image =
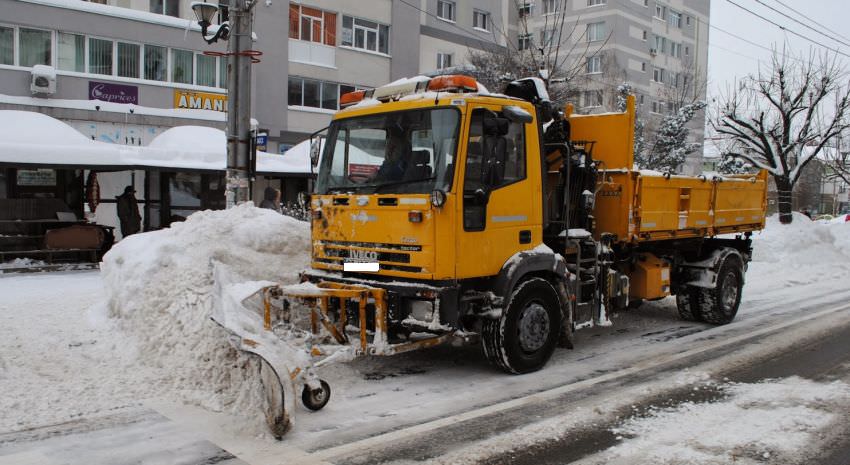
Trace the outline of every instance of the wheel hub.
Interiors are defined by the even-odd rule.
[[[723,286],[722,291],[722,302],[724,311],[729,312],[734,308],[738,295],[738,289],[737,280],[733,274],[729,273],[725,277],[722,284]]]
[[[544,307],[537,303],[532,303],[523,310],[519,320],[518,328],[519,332],[519,343],[522,350],[527,353],[531,353],[536,351],[543,347],[547,339],[550,323],[548,313]]]

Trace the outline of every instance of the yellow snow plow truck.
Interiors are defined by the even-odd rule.
[[[315,137],[311,148],[319,170],[315,190],[309,201],[312,218],[312,262],[300,285],[266,287],[260,313],[267,332],[292,321],[295,306],[306,310],[310,334],[305,349],[316,362],[303,366],[271,366],[282,381],[303,383],[302,401],[311,409],[321,408],[330,396],[329,388],[312,370],[331,360],[362,355],[387,355],[448,342],[482,343],[488,361],[508,373],[527,373],[543,368],[558,346],[571,347],[575,330],[610,323],[610,314],[638,303],[674,295],[682,319],[726,325],[736,316],[751,250],[750,233],[765,226],[766,174],[692,177],[633,169],[634,98],[629,96],[626,112],[585,115],[554,109],[539,78],[511,81],[500,95],[487,93],[472,77],[452,75],[406,79],[373,90],[348,93],[340,99],[343,106],[323,135]],[[290,425],[285,407],[267,414],[271,426],[280,434]],[[268,361],[272,350],[243,334],[241,346]],[[270,404],[284,406],[292,400],[277,397],[295,389],[285,386],[268,394]]]

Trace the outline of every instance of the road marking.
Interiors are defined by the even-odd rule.
[[[828,315],[850,309],[850,304],[810,314],[793,320],[787,321],[682,352],[661,356],[650,361],[639,363],[632,367],[567,385],[543,391],[523,397],[476,409],[470,411],[382,434],[346,444],[314,452],[311,457],[315,459],[329,461],[371,451],[376,448],[409,438],[422,435],[435,430],[462,422],[505,411],[537,402],[549,400],[608,381],[629,376],[633,374],[724,347]]]

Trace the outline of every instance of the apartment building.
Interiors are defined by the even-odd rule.
[[[523,2],[511,21],[516,24],[517,48],[536,50],[559,40],[563,66],[578,70],[574,79],[580,92],[571,99],[580,111],[592,113],[613,110],[616,103],[616,87],[624,82],[630,83],[637,98],[638,110],[644,118],[657,121],[664,114],[675,110],[684,100],[705,99],[707,73],[710,0],[538,0]],[[703,139],[705,115],[701,111],[690,124],[692,141],[701,143]],[[702,150],[696,150],[683,167],[683,172],[693,174],[700,172]]]

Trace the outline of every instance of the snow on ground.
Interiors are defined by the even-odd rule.
[[[817,442],[817,434],[837,419],[833,411],[841,411],[850,401],[850,386],[841,382],[819,383],[795,377],[750,384],[725,384],[720,387],[727,397],[719,401],[704,403],[688,402],[669,408],[654,408],[647,416],[631,418],[612,430],[623,441],[602,454],[604,458],[599,463],[613,465],[643,463],[662,465],[696,464],[705,465],[746,464],[763,462],[782,463],[788,460],[798,460],[800,452],[814,452],[808,448]]]
[[[224,331],[211,321],[212,259],[224,264],[247,280],[295,281],[297,273],[308,265],[309,226],[270,211],[245,206],[230,210],[199,212],[165,230],[131,236],[117,244],[105,258],[101,272],[0,276],[0,409],[0,432],[85,417],[158,397],[197,405],[221,413],[224,422],[247,425],[245,433],[252,435],[266,431],[257,403],[256,367],[230,348]],[[366,359],[319,372],[335,389],[329,406],[316,414],[299,407],[295,429],[285,438],[288,444],[309,449],[352,438],[357,434],[371,434],[516,397],[591,376],[599,369],[615,370],[654,355],[666,335],[650,336],[654,330],[676,331],[700,324],[683,324],[675,319],[675,304],[668,299],[617,317],[612,328],[580,331],[577,351],[557,351],[546,370],[521,377],[506,376],[488,366],[477,349],[443,348],[391,357]],[[815,300],[830,292],[848,292],[846,277],[850,268],[850,224],[821,225],[798,216],[791,226],[780,226],[773,216],[764,232],[754,235],[754,262],[750,264],[739,323],[770,313],[794,292],[794,298]],[[511,444],[518,438],[511,435],[503,440]],[[815,408],[803,401],[800,407]]]

